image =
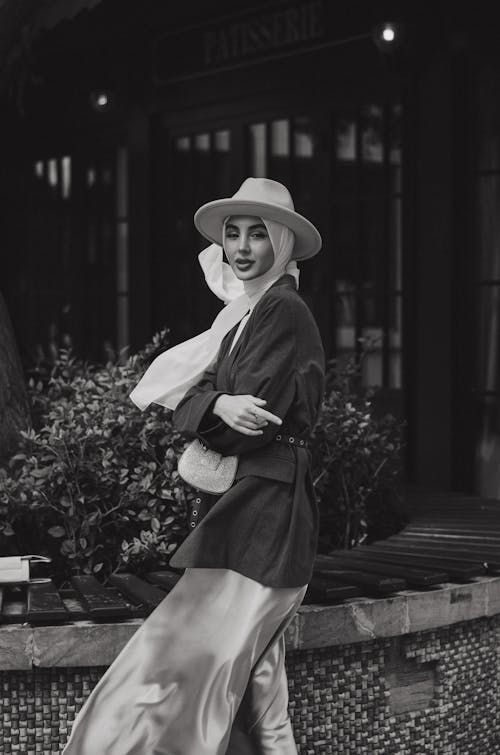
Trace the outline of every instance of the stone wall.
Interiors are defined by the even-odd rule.
[[[500,617],[477,619],[435,629],[396,637],[313,648],[288,650],[286,658],[290,697],[289,707],[300,755],[338,755],[342,753],[361,755],[493,755],[500,752],[500,697],[499,660]],[[0,752],[54,755],[62,750],[75,715],[104,671],[105,666],[76,668],[36,668],[29,670],[0,671]]]

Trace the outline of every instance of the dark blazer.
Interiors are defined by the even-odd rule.
[[[200,437],[210,447],[224,454],[239,454],[239,464],[235,484],[222,496],[197,496],[197,514],[191,517],[192,531],[170,561],[172,566],[210,566],[231,568],[266,584],[277,586],[298,586],[308,583],[311,574],[317,542],[318,512],[310,475],[310,455],[305,447],[274,441],[277,434],[307,439],[315,423],[324,391],[324,355],[318,328],[309,309],[298,293],[292,276],[284,275],[270,287],[254,308],[233,350],[229,351],[237,326],[226,335],[221,345],[216,365],[205,373],[199,382],[186,393],[174,412],[173,423],[187,438]],[[217,397],[222,394],[251,394],[266,400],[265,408],[283,419],[282,427],[269,422],[261,436],[248,436],[232,429],[212,413],[211,409]],[[209,511],[202,518],[198,514],[204,508]]]

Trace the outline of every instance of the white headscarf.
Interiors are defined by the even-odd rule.
[[[171,409],[175,408],[188,389],[194,385],[215,361],[223,338],[254,306],[272,284],[286,272],[294,276],[298,289],[299,273],[295,260],[291,260],[294,243],[294,234],[290,229],[280,223],[262,218],[268,232],[275,256],[274,263],[268,271],[259,277],[246,281],[239,280],[228,263],[223,261],[223,248],[214,243],[197,255],[208,286],[226,305],[218,314],[209,329],[167,350],[156,357],[130,395],[131,400],[143,411],[152,402]]]

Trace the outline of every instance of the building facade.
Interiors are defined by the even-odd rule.
[[[432,20],[415,4],[354,2],[345,7],[323,0],[290,0],[252,5],[219,0],[207,6],[193,0],[175,8],[152,2],[105,0],[38,35],[13,68],[5,101],[2,196],[7,213],[5,246],[7,274],[3,288],[26,362],[54,346],[72,342],[77,352],[99,361],[127,347],[138,349],[165,325],[174,343],[203,330],[220,305],[206,289],[195,257],[205,244],[192,225],[193,213],[204,201],[233,194],[247,175],[268,176],[288,185],[298,209],[320,228],[325,244],[321,255],[301,268],[301,290],[318,320],[329,359],[343,360],[364,350],[363,382],[379,389],[378,406],[407,419],[406,479],[421,485],[500,496],[500,383],[499,114],[495,94],[500,82],[500,67],[487,18],[474,30],[446,2],[437,3]]]

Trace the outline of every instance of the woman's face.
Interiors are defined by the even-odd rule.
[[[236,276],[241,280],[250,280],[261,276],[271,268],[274,262],[274,251],[265,225],[260,217],[252,216],[230,216],[226,223],[223,246],[230,265]]]

